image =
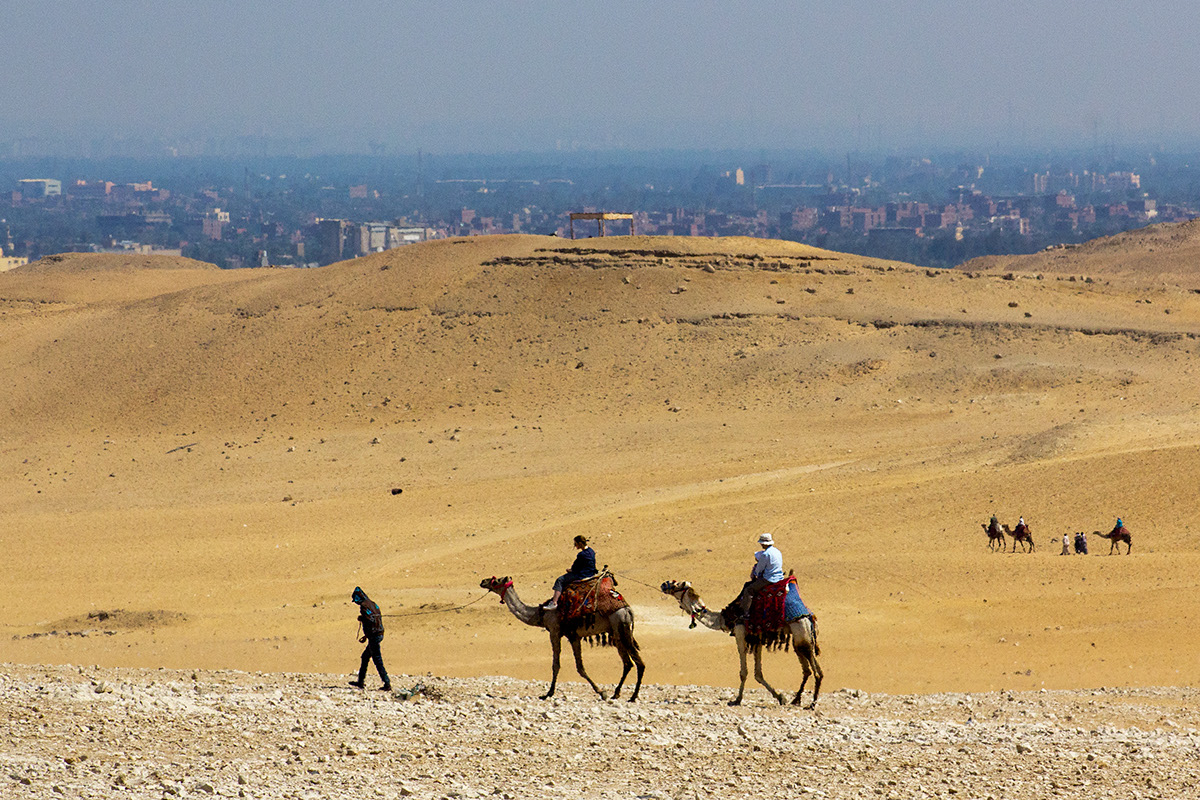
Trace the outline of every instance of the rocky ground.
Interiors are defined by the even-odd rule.
[[[1200,783],[1200,690],[1169,688],[876,696],[845,688],[822,697],[817,712],[773,706],[762,689],[749,690],[743,707],[726,707],[731,690],[708,687],[646,685],[637,704],[599,701],[580,684],[566,683],[554,701],[536,699],[545,686],[501,677],[457,680],[396,675],[393,693],[348,688],[348,676],[19,666],[0,666],[0,711],[7,723],[0,744],[0,796],[29,798],[194,797],[311,798],[575,798],[674,798],[788,796],[822,798],[907,798],[1184,797]]]

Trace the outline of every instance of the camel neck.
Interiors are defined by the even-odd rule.
[[[525,624],[536,627],[542,627],[543,614],[540,608],[536,606],[528,606],[521,601],[514,587],[509,586],[505,592],[502,601],[514,615],[518,619]]]
[[[708,628],[720,631],[728,631],[724,618],[721,613],[709,610],[702,601],[697,598],[695,600],[684,604],[684,611],[689,614],[698,622]]]

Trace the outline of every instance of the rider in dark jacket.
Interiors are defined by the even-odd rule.
[[[598,571],[596,567],[595,554],[592,548],[588,544],[587,538],[578,534],[574,539],[574,545],[579,551],[569,571],[555,580],[553,598],[545,606],[545,610],[555,610],[559,599],[566,584],[594,577]]]

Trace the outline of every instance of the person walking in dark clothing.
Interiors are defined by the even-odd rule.
[[[543,606],[547,610],[555,610],[559,599],[566,584],[594,577],[598,573],[594,551],[588,544],[587,538],[578,534],[574,539],[574,545],[579,551],[569,571],[555,580],[553,588],[553,598]]]
[[[383,683],[379,690],[387,691],[391,689],[389,678],[383,663],[380,646],[384,636],[384,627],[380,610],[377,604],[368,598],[360,587],[355,587],[351,600],[360,606],[360,612],[358,617],[363,634],[358,640],[366,645],[361,657],[361,663],[357,680],[349,683],[353,686],[363,689],[369,663],[373,661]]]

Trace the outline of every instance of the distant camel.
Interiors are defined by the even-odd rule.
[[[1020,543],[1023,551],[1032,553],[1034,549],[1034,541],[1030,530],[1027,525],[1018,525],[1016,531],[1010,530],[1009,525],[1002,524],[1001,526],[1004,532],[1013,539],[1013,545],[1012,552],[1016,552],[1017,544]],[[1026,551],[1026,544],[1028,544],[1028,548]]]
[[[612,699],[618,699],[626,678],[633,666],[637,666],[636,684],[628,702],[637,700],[644,671],[644,663],[639,653],[639,646],[633,635],[634,617],[632,608],[624,607],[607,616],[596,615],[595,621],[588,627],[582,628],[567,637],[574,655],[577,671],[604,700],[607,696],[587,674],[582,661],[581,640],[592,637],[605,637],[605,643],[615,646],[623,664],[622,676],[613,693]],[[502,601],[518,619],[527,625],[544,628],[549,632],[552,649],[552,679],[548,692],[540,698],[544,700],[554,695],[559,671],[562,633],[557,610],[547,610],[540,606],[528,606],[520,600],[510,578],[491,577],[481,581],[480,587],[499,594]]]
[[[736,640],[740,661],[740,683],[737,697],[728,703],[732,706],[741,705],[748,673],[747,650],[753,650],[756,680],[782,705],[787,702],[783,693],[777,691],[766,682],[762,672],[762,643],[751,645],[747,642],[746,625],[740,621],[731,626],[722,613],[709,610],[688,582],[667,581],[660,586],[663,593],[671,595],[678,601],[683,611],[693,618],[693,627],[696,621],[712,629],[733,634]],[[812,702],[805,708],[814,709],[816,705],[823,676],[817,657],[820,651],[817,641],[815,624],[812,617],[806,616],[784,622],[803,671],[803,680],[791,703],[799,706],[804,688],[811,674],[815,678]]]
[[[1131,535],[1126,527],[1121,526],[1106,534],[1099,531],[1094,531],[1094,535],[1105,538],[1110,540],[1110,555],[1114,553],[1114,549],[1122,542],[1127,545],[1127,556],[1131,551]],[[1115,552],[1119,553],[1119,549]]]
[[[989,549],[994,551],[998,541],[1001,552],[1005,552],[1007,546],[1004,531],[992,528],[989,524],[981,524],[989,538]]]

